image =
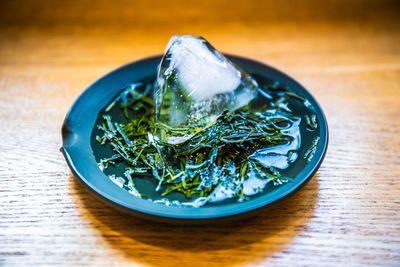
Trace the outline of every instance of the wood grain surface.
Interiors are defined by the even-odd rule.
[[[398,1],[219,1],[204,0],[199,1],[5,1],[0,2],[0,140],[0,266],[231,266],[256,265],[285,266],[400,266],[400,6]],[[317,98],[326,113],[330,129],[330,143],[327,155],[319,171],[306,186],[274,208],[246,221],[198,227],[178,227],[147,222],[120,213],[106,206],[89,194],[70,172],[59,150],[61,143],[60,129],[66,112],[80,93],[94,80],[124,63],[162,52],[171,35],[185,33],[202,35],[222,51],[256,59],[281,69],[296,78]]]

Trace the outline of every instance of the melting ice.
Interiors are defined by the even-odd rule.
[[[156,117],[158,121],[175,128],[179,127],[202,128],[217,118],[225,110],[233,111],[247,104],[257,96],[258,90],[257,82],[246,72],[241,69],[219,52],[208,42],[203,37],[187,36],[173,36],[169,42],[165,53],[158,68],[157,85],[155,91]]]

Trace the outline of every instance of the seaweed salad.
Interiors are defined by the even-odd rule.
[[[145,198],[160,204],[183,207],[200,207],[208,203],[216,203],[229,199],[243,201],[262,191],[268,186],[276,187],[289,182],[292,178],[281,173],[297,160],[309,161],[315,152],[318,139],[314,139],[310,148],[299,157],[301,142],[300,123],[306,123],[308,131],[315,131],[318,126],[315,114],[312,113],[312,106],[300,96],[278,81],[259,81],[217,54],[219,60],[231,64],[234,68],[226,74],[218,69],[214,71],[229,78],[225,83],[216,85],[208,80],[198,82],[194,90],[188,90],[192,83],[186,86],[186,80],[194,80],[192,73],[183,73],[188,69],[184,64],[191,61],[191,54],[182,62],[171,60],[175,57],[182,61],[185,50],[181,50],[182,40],[177,40],[169,44],[168,49],[159,67],[158,76],[127,84],[116,98],[105,109],[98,126],[99,133],[96,137],[97,142],[108,149],[108,156],[99,160],[98,166],[113,181],[136,197]],[[152,197],[140,190],[137,184],[141,180],[152,181],[153,189],[159,197]],[[291,108],[291,102],[308,107],[311,113],[301,116],[296,115]],[[123,168],[123,173],[113,173],[117,165]],[[112,117],[115,112],[122,114],[123,119]],[[209,91],[215,86],[216,91],[211,99]],[[207,49],[213,49],[209,44],[205,43]],[[234,88],[229,92],[223,87]],[[196,47],[190,44],[184,49]],[[234,77],[238,73],[240,80]]]

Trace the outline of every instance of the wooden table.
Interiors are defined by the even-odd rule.
[[[399,4],[395,1],[322,1],[279,3],[260,1],[235,2],[203,0],[199,3],[148,1],[137,2],[123,1],[26,1],[2,1],[0,7],[0,139],[0,266],[75,266],[82,265],[105,266],[223,266],[260,265],[287,266],[400,265],[400,35]],[[202,35],[222,51],[257,59],[283,70],[293,76],[314,94],[326,112],[330,129],[330,146],[326,157],[319,171],[306,186],[272,210],[263,212],[254,219],[220,226],[176,227],[151,223],[122,214],[106,206],[85,191],[70,172],[59,150],[61,143],[60,129],[66,112],[80,93],[98,77],[127,62],[163,52],[170,35],[186,33]]]

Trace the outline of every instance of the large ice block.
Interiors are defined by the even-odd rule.
[[[201,128],[213,121],[226,110],[232,111],[247,104],[256,97],[258,90],[258,85],[252,77],[229,60],[202,37],[186,35],[182,36],[173,36],[169,42],[166,51],[158,68],[157,86],[155,90],[156,120],[172,127],[192,127]]]

